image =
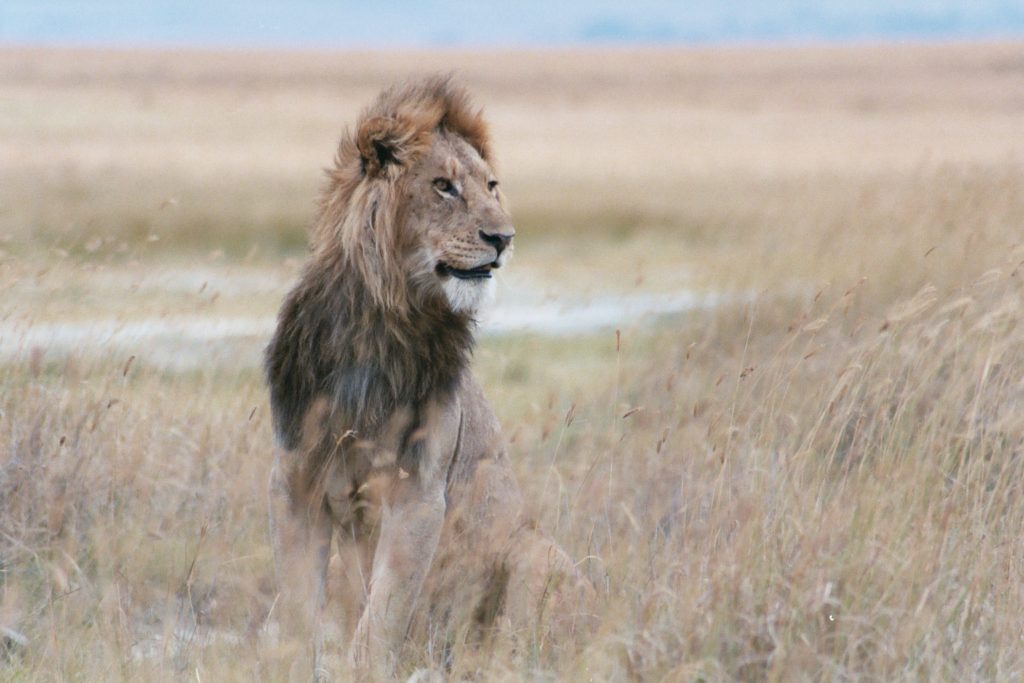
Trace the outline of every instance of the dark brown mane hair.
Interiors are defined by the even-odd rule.
[[[362,113],[353,132],[345,131],[321,198],[319,216],[311,233],[310,256],[297,283],[287,296],[280,311],[276,331],[266,351],[265,364],[276,436],[282,448],[309,450],[303,486],[310,491],[331,460],[343,450],[344,435],[351,433],[357,439],[376,439],[396,414],[409,415],[407,434],[413,433],[432,400],[443,399],[455,390],[472,348],[471,320],[465,315],[452,312],[442,298],[418,296],[404,269],[403,251],[410,236],[402,234],[403,217],[399,187],[404,173],[431,146],[434,135],[443,130],[463,137],[488,161],[490,157],[488,135],[480,110],[472,107],[465,92],[445,77],[435,77],[388,88]]]

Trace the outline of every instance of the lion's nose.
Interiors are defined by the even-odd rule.
[[[511,242],[515,234],[513,229],[504,230],[491,232],[480,230],[479,235],[482,240],[495,248],[499,256],[508,246]]]

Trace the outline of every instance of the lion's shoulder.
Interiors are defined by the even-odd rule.
[[[481,386],[468,371],[462,378],[456,397],[461,415],[460,429],[452,472],[449,477],[450,482],[457,482],[469,478],[481,458],[505,458],[505,446],[499,421]]]
[[[500,436],[501,429],[500,424],[481,386],[472,373],[466,372],[460,383],[458,394],[458,398],[463,415],[463,419],[465,424],[464,431],[468,430],[474,438],[483,438],[491,436]]]

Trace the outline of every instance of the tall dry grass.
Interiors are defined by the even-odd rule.
[[[499,633],[483,647],[466,643],[457,627],[444,633],[419,663],[447,664],[458,677],[646,680],[844,678],[1013,680],[1024,668],[1021,644],[1024,408],[1021,260],[1020,250],[981,276],[947,293],[929,286],[879,315],[855,315],[858,287],[787,307],[768,300],[730,306],[645,338],[625,336],[617,355],[611,338],[585,369],[601,377],[586,394],[563,393],[544,382],[543,361],[529,355],[523,415],[507,421],[522,485],[533,496],[543,523],[577,556],[598,589],[595,632],[581,632],[576,643],[546,644],[546,632]],[[12,679],[159,679],[179,674],[217,680],[280,679],[296,650],[270,646],[260,637],[273,597],[263,499],[268,433],[262,389],[256,375],[170,378],[139,368],[70,361],[65,365],[8,370],[2,407],[5,456],[0,476],[0,555],[4,560],[2,617],[31,640],[5,667]]]
[[[1021,457],[1024,444],[1020,274],[1011,275],[1024,254],[1019,249],[1014,260],[945,296],[929,286],[881,316],[858,320],[843,315],[856,290],[823,299],[799,312],[784,334],[765,333],[766,322],[779,312],[760,304],[713,316],[704,332],[668,347],[648,371],[619,381],[636,413],[595,416],[578,428],[562,460],[570,483],[558,510],[549,513],[605,588],[601,630],[576,663],[599,677],[648,680],[833,678],[1011,680],[1021,674],[1021,523]],[[592,454],[575,460],[568,452]]]

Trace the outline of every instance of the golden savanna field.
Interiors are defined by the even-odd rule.
[[[258,364],[281,299],[298,271],[322,176],[342,130],[383,86],[406,77],[451,70],[487,110],[502,182],[518,229],[516,257],[502,279],[493,322],[484,322],[473,365],[503,424],[520,484],[535,513],[597,587],[591,618],[571,641],[551,639],[542,603],[533,629],[514,632],[500,623],[482,639],[468,629],[413,629],[405,665],[446,670],[450,680],[1016,680],[1024,672],[1024,44],[378,53],[135,51],[0,49],[0,626],[0,681],[286,680],[303,645],[270,633],[275,592],[265,498],[273,444],[267,395]]]

